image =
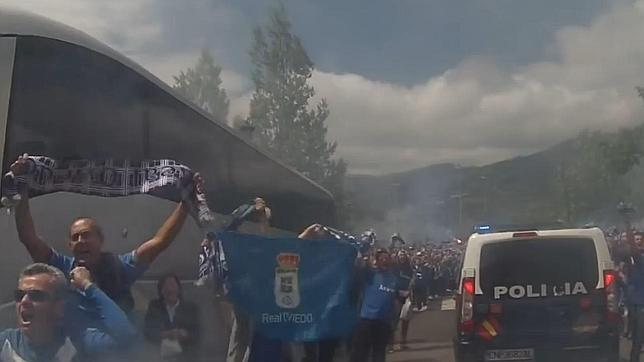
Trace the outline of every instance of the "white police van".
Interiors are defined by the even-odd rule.
[[[619,331],[620,317],[617,304],[616,274],[603,233],[599,228],[546,230],[541,229],[499,230],[484,227],[470,237],[462,260],[457,297],[457,330],[454,340],[455,361],[516,361],[520,360],[547,361],[617,361],[619,350]]]

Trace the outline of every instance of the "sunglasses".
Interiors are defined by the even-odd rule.
[[[14,301],[18,303],[22,301],[26,294],[28,296],[30,301],[35,302],[43,302],[53,300],[53,296],[47,292],[39,290],[21,290],[19,289],[14,291]]]

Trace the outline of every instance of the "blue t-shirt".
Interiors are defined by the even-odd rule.
[[[141,265],[137,265],[136,260],[136,251],[132,251],[127,253],[119,255],[117,257],[122,271],[125,278],[123,282],[124,285],[128,290],[134,282],[146,271],[147,266]],[[60,269],[68,278],[71,272],[71,271],[75,266],[75,258],[58,253],[56,250],[52,249],[52,253],[48,264]],[[113,299],[118,299],[111,295],[109,295]]]
[[[130,290],[133,283],[144,273],[147,268],[145,265],[137,265],[136,260],[136,252],[131,252],[113,257],[116,270],[112,274],[92,276],[96,279],[97,284],[127,315],[132,311],[134,302]],[[65,323],[73,328],[80,330],[93,325],[92,321],[96,320],[96,311],[92,307],[87,305],[85,298],[76,291],[70,291],[70,295],[66,304]],[[71,271],[76,266],[74,257],[61,254],[52,249],[52,253],[48,264],[49,264],[59,269],[69,278]]]
[[[129,297],[130,293],[130,288],[135,281],[143,275],[147,268],[147,266],[141,264],[137,265],[135,250],[127,253],[119,255],[115,257],[111,254],[107,253],[103,253],[101,260],[106,263],[110,262],[110,255],[114,260],[113,270],[111,274],[105,275],[92,275],[101,289],[118,304],[122,306],[121,302],[122,298]],[[56,250],[52,249],[52,253],[48,264],[56,267],[62,271],[68,278],[72,270],[76,267],[75,258],[58,253]],[[118,278],[118,283],[113,282]],[[101,266],[104,270],[107,266]],[[118,284],[116,285],[106,285],[108,284]]]
[[[401,287],[400,278],[391,271],[387,271],[367,270],[365,278],[365,283],[363,289],[363,299],[360,314],[360,318],[375,320],[389,320],[391,319],[395,301],[398,297],[399,291],[405,289]]]
[[[93,311],[91,320],[86,324],[99,327],[85,327],[64,325],[63,329],[56,335],[57,339],[47,346],[39,347],[32,345],[27,337],[18,329],[10,329],[0,332],[0,361],[26,360],[30,362],[69,361],[76,361],[79,356],[83,360],[94,359],[106,354],[115,355],[126,352],[127,348],[138,341],[138,333],[120,308],[96,286],[92,285],[86,291],[77,293]]]

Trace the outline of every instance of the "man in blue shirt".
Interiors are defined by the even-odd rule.
[[[45,264],[37,263],[29,266],[22,271],[18,283],[18,289],[14,292],[18,328],[0,332],[0,362],[42,362],[49,361],[66,362],[88,360],[103,356],[111,351],[122,350],[136,340],[136,331],[120,308],[98,288],[91,281],[89,271],[83,267],[78,267],[71,271],[71,283],[78,294],[83,296],[86,305],[92,308],[92,314],[96,319],[93,324],[101,328],[71,328],[63,322],[65,310],[65,300],[69,293],[66,278],[60,270]]]
[[[378,249],[375,254],[374,267],[363,266],[361,271],[363,284],[362,304],[360,310],[360,318],[356,327],[352,350],[351,362],[366,362],[370,354],[373,362],[385,362],[386,349],[391,333],[391,324],[396,303],[400,303],[401,299],[408,296],[407,286],[402,285],[400,279],[390,268],[391,259],[389,253],[383,249]]]
[[[168,248],[181,229],[189,212],[189,207],[186,202],[180,202],[172,213],[151,239],[143,243],[134,250],[118,256],[107,252],[103,252],[104,236],[101,228],[96,220],[90,217],[79,217],[71,223],[69,237],[69,246],[72,256],[67,256],[53,249],[37,234],[29,206],[28,190],[23,190],[22,199],[16,206],[15,215],[16,225],[20,241],[26,248],[34,261],[49,264],[59,269],[68,277],[72,269],[77,266],[83,266],[90,270],[97,285],[127,313],[133,309],[134,301],[129,288],[145,271],[148,267],[162,252]],[[16,175],[25,174],[27,166],[26,160],[21,157],[11,166],[11,171]],[[194,180],[199,184],[204,181],[197,175]]]
[[[632,345],[630,362],[639,362],[641,349],[644,338],[644,258],[642,254],[644,250],[633,246],[629,263],[629,270],[627,276],[627,294],[629,306],[628,314],[633,316],[629,319],[629,323],[634,324],[629,328],[632,332]]]

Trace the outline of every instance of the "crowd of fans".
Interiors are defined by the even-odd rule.
[[[627,231],[620,231],[616,228],[611,228],[605,234],[606,238],[618,275],[618,284],[620,291],[620,299],[619,304],[625,321],[624,337],[632,340],[630,362],[639,362],[641,349],[644,337],[644,233],[634,228],[627,229]]]
[[[34,262],[21,272],[14,295],[16,310],[17,327],[0,332],[0,362],[112,360],[127,360],[143,337],[156,344],[161,355],[190,361],[190,347],[199,340],[198,319],[194,307],[182,300],[180,284],[175,276],[164,277],[159,282],[159,299],[150,303],[145,320],[144,333],[139,333],[133,322],[134,299],[130,287],[138,280],[161,253],[169,247],[181,229],[188,214],[188,205],[181,201],[153,237],[132,250],[120,255],[104,251],[104,235],[98,222],[90,217],[77,217],[71,224],[69,230],[68,253],[54,249],[37,233],[29,205],[28,190],[24,189],[14,212],[18,236]],[[25,174],[27,166],[27,159],[20,157],[10,168],[15,175]]]
[[[175,274],[164,274],[157,282],[157,298],[150,301],[141,324],[133,322],[134,299],[130,288],[171,244],[181,229],[188,214],[188,206],[181,201],[153,237],[132,250],[119,255],[104,251],[104,235],[97,220],[83,216],[72,221],[69,231],[68,252],[55,250],[38,234],[30,211],[27,190],[23,190],[23,194],[14,211],[18,237],[34,261],[19,274],[15,298],[17,327],[0,332],[0,361],[18,361],[150,360],[199,361],[198,351],[202,338],[200,313],[196,304],[184,299],[181,282]],[[354,290],[358,322],[352,337],[303,344],[303,361],[332,361],[337,350],[345,349],[353,361],[384,361],[388,345],[390,352],[407,348],[407,336],[413,314],[427,311],[432,300],[449,294],[455,287],[456,273],[463,247],[457,243],[407,245],[400,235],[392,236],[389,247],[379,248],[375,232],[364,233],[356,245],[359,250],[356,265]],[[288,353],[282,353],[292,344],[268,340],[255,333],[251,317],[233,307],[233,323],[229,339],[227,361],[233,362],[290,360]],[[263,199],[257,198],[252,206],[258,216],[254,221],[260,224],[259,233],[264,234],[269,230],[270,210]],[[329,228],[313,224],[299,235],[299,239],[322,239],[331,237]],[[133,357],[144,340],[153,347],[154,355]],[[11,166],[15,175],[23,173],[24,161],[20,159]],[[393,343],[396,330],[401,332],[400,344]]]
[[[393,270],[407,286],[411,294],[399,304],[399,308],[395,310],[393,318],[392,331],[388,349],[390,353],[407,349],[407,337],[413,313],[428,311],[431,301],[451,294],[456,287],[456,280],[460,259],[464,250],[460,244],[452,243],[437,244],[425,243],[421,246],[398,247],[396,244],[401,240],[398,235],[393,235],[391,250]],[[400,329],[400,344],[394,343],[396,332]]]

